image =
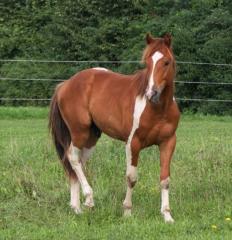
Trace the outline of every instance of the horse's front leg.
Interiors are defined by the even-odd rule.
[[[126,174],[127,188],[126,195],[125,199],[123,203],[124,211],[124,216],[129,216],[131,215],[132,203],[132,195],[133,189],[137,181],[137,169],[138,159],[140,148],[140,144],[138,140],[139,139],[134,138],[131,142],[129,141],[126,146],[126,153],[127,167]]]
[[[160,175],[161,195],[161,214],[163,215],[165,222],[171,223],[175,222],[174,221],[171,215],[169,203],[169,193],[170,173],[170,165],[172,156],[175,149],[176,141],[176,137],[175,133],[172,137],[167,140],[166,140],[159,145],[160,155],[160,163],[161,167],[160,170]]]

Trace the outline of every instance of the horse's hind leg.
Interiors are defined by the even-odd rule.
[[[80,182],[82,189],[83,193],[86,198],[84,205],[88,207],[92,207],[94,206],[93,197],[93,193],[92,189],[88,183],[88,182],[83,171],[83,167],[86,162],[89,158],[95,147],[97,141],[100,136],[96,135],[95,132],[93,132],[91,128],[84,130],[78,132],[72,133],[72,142],[70,146],[69,153],[69,157],[71,165],[77,176],[79,181],[74,182],[70,182],[71,184],[71,204],[73,199],[74,202],[78,201],[78,206],[80,205],[79,194],[79,182]]]
[[[93,193],[92,189],[89,184],[84,173],[82,168],[81,157],[81,149],[77,148],[75,143],[71,143],[70,148],[70,161],[71,165],[77,176],[82,188],[83,193],[86,198],[85,205],[89,207],[93,207],[94,206],[93,197]]]
[[[80,182],[75,172],[72,172],[74,173],[69,175],[70,187],[70,203],[71,207],[74,211],[76,214],[80,214],[82,211],[81,212],[80,201]],[[80,151],[80,159],[82,166],[84,166],[86,162],[90,157],[95,147],[94,145],[90,146],[89,145],[85,147]],[[68,157],[71,159],[71,156]],[[70,147],[71,149],[71,146]]]
[[[79,214],[81,213],[80,200],[80,183],[76,175],[77,174],[73,175],[75,174],[69,176],[70,184],[70,203],[71,207],[74,211],[75,213]]]
[[[95,146],[97,142],[101,135],[101,131],[96,127],[94,123],[91,126],[88,139],[85,144],[85,145],[81,151],[81,162],[84,167],[87,161],[91,156],[95,149]]]

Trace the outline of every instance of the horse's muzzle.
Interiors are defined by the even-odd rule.
[[[161,92],[157,90],[154,90],[150,100],[152,101],[150,102],[157,103],[159,102],[159,100]]]
[[[151,96],[149,100],[153,103],[157,104],[159,101],[161,93],[161,91],[155,90],[153,90],[151,94]]]

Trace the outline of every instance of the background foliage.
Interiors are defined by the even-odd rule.
[[[228,0],[159,0],[155,1],[145,0],[128,0],[120,1],[104,0],[100,1],[94,0],[68,0],[64,1],[56,0],[13,0],[0,3],[1,14],[0,19],[0,59],[39,59],[62,60],[140,60],[142,50],[145,46],[144,37],[146,32],[150,32],[157,37],[166,32],[170,32],[174,35],[173,46],[177,61],[187,61],[231,64],[232,60],[232,2]],[[97,65],[95,64],[46,63],[21,62],[0,62],[0,77],[11,78],[41,78],[66,79],[81,69]],[[52,94],[56,82],[40,81],[9,81],[0,81],[0,97],[35,98],[49,98]],[[227,66],[191,65],[178,64],[177,80],[186,81],[231,82],[231,76],[232,68]],[[177,96],[183,98],[195,98],[232,99],[231,93],[232,85],[177,84]],[[194,112],[199,111],[204,113],[223,114],[232,114],[231,103],[212,103],[180,102],[181,107]],[[132,63],[124,64],[97,64],[124,73],[131,73],[142,66]],[[22,105],[22,102],[12,101],[1,101],[2,104]],[[42,104],[33,102],[27,102],[23,104]]]

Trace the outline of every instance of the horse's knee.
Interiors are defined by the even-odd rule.
[[[130,188],[133,188],[135,185],[137,181],[137,167],[131,166],[129,166],[127,170],[127,173],[126,173],[128,185]]]

